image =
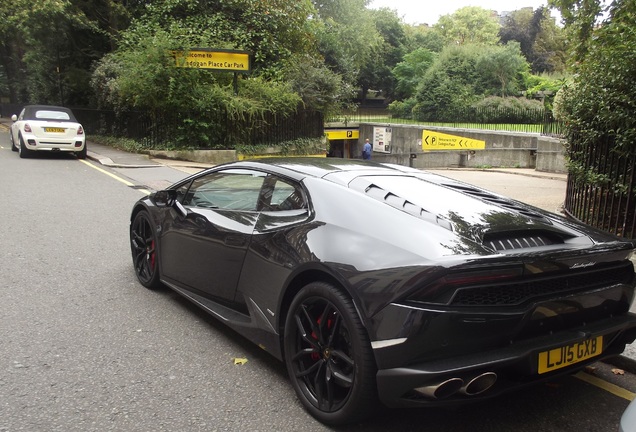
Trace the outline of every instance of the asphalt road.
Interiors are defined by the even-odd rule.
[[[9,149],[7,133],[0,130],[0,177],[3,193],[0,208],[0,285],[0,431],[330,431],[306,414],[295,398],[282,364],[170,291],[151,292],[138,285],[131,266],[127,232],[130,207],[143,193],[135,188],[138,175],[160,186],[169,177],[187,174],[167,167],[128,169],[125,179],[121,172],[92,162],[81,162],[70,156],[45,155],[23,161]],[[629,403],[626,398],[574,377],[567,378],[483,403],[450,410],[399,410],[378,412],[375,421],[343,429],[350,431],[469,431],[473,432],[534,431],[616,431],[621,413]],[[607,364],[598,364],[594,375],[605,383],[609,381],[633,393],[636,387],[633,374],[615,375]],[[235,365],[236,358],[248,359],[246,364]],[[158,178],[147,170],[156,170]]]

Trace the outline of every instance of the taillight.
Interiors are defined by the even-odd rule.
[[[29,124],[27,123],[25,123],[24,127],[24,131],[30,133],[32,132],[32,130]]]
[[[408,300],[420,302],[439,304],[447,304],[451,299],[457,289],[465,287],[486,286],[516,279],[523,275],[523,268],[515,266],[514,267],[481,269],[477,270],[473,269],[457,272],[448,273],[427,286],[420,289],[408,297]]]
[[[77,132],[78,135],[82,135],[84,133],[83,129],[81,125],[79,125]]]

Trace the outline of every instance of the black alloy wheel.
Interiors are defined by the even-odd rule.
[[[133,263],[136,275],[141,284],[150,289],[155,289],[161,286],[159,278],[158,263],[157,243],[155,231],[152,225],[148,212],[144,211],[140,211],[135,217],[131,226],[130,235],[131,247]]]
[[[286,321],[284,339],[286,365],[294,388],[300,400],[312,415],[325,424],[340,425],[359,421],[373,413],[377,404],[376,373],[375,363],[366,331],[361,322],[351,299],[331,285],[319,281],[306,286],[297,294],[292,303]]]

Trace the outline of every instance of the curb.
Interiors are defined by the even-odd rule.
[[[618,356],[608,358],[602,361],[602,362],[616,367],[632,374],[636,374],[636,360],[623,355],[616,355]]]
[[[546,174],[539,174],[535,172],[523,172],[515,171],[499,168],[475,168],[469,167],[457,168],[442,167],[438,168],[423,168],[424,171],[429,170],[438,170],[461,171],[489,172],[493,172],[516,175],[543,179],[554,180],[562,181],[567,182],[567,175],[557,175],[553,173],[544,172]]]
[[[165,165],[157,164],[150,165],[146,164],[142,165],[122,164],[116,163],[109,158],[87,150],[87,158],[94,161],[99,163],[101,165],[113,168],[155,168],[164,166]]]

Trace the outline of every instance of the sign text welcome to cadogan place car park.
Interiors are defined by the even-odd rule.
[[[186,51],[172,51],[171,53],[175,60],[176,67],[213,70],[216,71],[234,72],[234,92],[238,95],[238,73],[247,73],[251,72],[251,68],[250,53],[245,51],[202,48],[196,48]]]
[[[244,51],[228,50],[220,50],[201,48],[197,48],[187,51],[172,51],[175,61],[177,67],[205,69],[246,73],[251,71],[250,53]]]

